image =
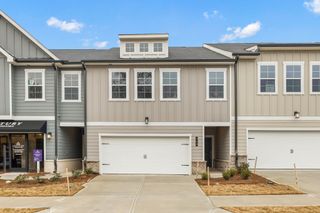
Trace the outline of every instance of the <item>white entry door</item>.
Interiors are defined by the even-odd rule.
[[[248,140],[248,160],[251,167],[254,167],[254,160],[257,156],[257,168],[266,169],[293,169],[295,163],[297,168],[304,169],[320,169],[320,159],[319,155],[320,147],[320,131],[249,131]]]
[[[191,151],[189,137],[122,137],[111,137],[107,136],[101,138],[100,151],[100,173],[105,174],[111,173],[120,174],[190,174],[191,170]]]

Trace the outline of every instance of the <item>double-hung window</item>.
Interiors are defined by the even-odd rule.
[[[44,101],[45,99],[45,70],[43,69],[26,69],[25,72],[25,100],[28,101]]]
[[[206,91],[207,96],[207,100],[226,100],[226,69],[222,68],[208,68],[207,70],[206,68],[207,74],[207,93]]]
[[[62,71],[62,102],[81,102],[81,71]]]
[[[126,43],[125,46],[126,52],[134,52],[134,43]]]
[[[156,52],[162,52],[163,50],[163,44],[161,43],[154,43],[153,46],[153,51]]]
[[[140,52],[148,52],[149,51],[149,47],[148,49],[149,45],[148,43],[140,43]]]
[[[129,69],[109,69],[109,100],[120,100],[118,101],[125,100],[129,100],[129,90],[128,92],[129,86]]]
[[[150,100],[154,100],[154,69],[150,69],[144,68],[146,69],[140,68],[142,69],[135,69],[135,99],[138,100],[146,100],[144,101]]]
[[[167,101],[174,100],[180,100],[180,69],[176,68],[161,68],[160,71],[160,100],[169,100]]]
[[[312,62],[310,63],[311,81],[311,94],[320,94],[320,61],[318,62]]]
[[[284,94],[303,94],[304,92],[304,83],[303,85],[304,77],[304,63],[302,62],[284,62]]]
[[[277,92],[277,62],[259,62],[258,65],[258,93],[261,94],[276,94]]]

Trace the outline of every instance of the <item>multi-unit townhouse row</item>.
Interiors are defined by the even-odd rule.
[[[285,43],[205,44],[199,47],[169,47],[169,34],[119,34],[120,47],[100,50],[76,49],[49,50],[4,13],[0,12],[0,168],[12,171],[31,171],[37,169],[33,154],[34,150],[40,150],[44,156],[40,168],[47,172],[70,170],[81,167],[83,162],[88,166],[101,173],[189,174],[202,171],[206,166],[219,169],[249,162],[252,167],[256,161],[257,168],[266,169],[293,169],[293,164],[302,169],[320,169],[320,159],[317,154],[320,147],[320,43]]]

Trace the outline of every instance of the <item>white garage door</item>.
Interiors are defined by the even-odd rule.
[[[189,137],[102,137],[100,147],[100,172],[104,174],[110,173],[127,174],[190,174],[191,170],[190,148]]]
[[[294,169],[294,162],[298,168],[305,169],[320,169],[320,159],[319,155],[320,149],[320,132],[304,131],[249,131],[248,144],[248,160],[251,167],[254,167],[254,160],[257,156],[257,168],[266,169]]]

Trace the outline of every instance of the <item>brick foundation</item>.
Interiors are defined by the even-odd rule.
[[[200,174],[206,172],[206,161],[192,161],[192,174]]]
[[[247,156],[245,155],[239,155],[238,158],[238,165],[240,165],[242,163],[247,163]],[[235,157],[233,154],[230,158],[230,167],[235,167]]]

